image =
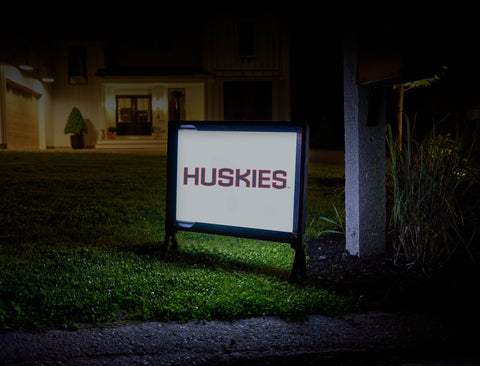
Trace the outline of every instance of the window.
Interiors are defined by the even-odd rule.
[[[243,22],[238,24],[238,56],[255,56],[255,39],[254,24],[250,22]]]
[[[272,82],[224,82],[224,120],[272,120]]]
[[[87,56],[86,47],[68,47],[68,80],[69,84],[87,84]]]
[[[117,135],[151,135],[152,121],[152,117],[151,96],[141,95],[143,96],[116,96],[116,111],[117,131]]]

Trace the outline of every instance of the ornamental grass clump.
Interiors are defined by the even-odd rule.
[[[464,234],[464,220],[460,203],[462,197],[472,184],[474,175],[469,166],[472,147],[462,142],[456,143],[451,137],[439,135],[434,127],[422,140],[416,140],[413,136],[413,131],[407,119],[406,134],[400,150],[398,143],[398,137],[394,136],[390,127],[387,127],[387,139],[389,155],[387,159],[387,187],[390,210],[390,232],[395,254],[395,263],[404,262],[410,267],[415,267],[427,274],[439,269],[449,262],[459,246],[467,246],[469,241]]]

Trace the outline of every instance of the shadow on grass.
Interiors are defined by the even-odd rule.
[[[145,242],[140,244],[131,244],[118,247],[118,251],[128,252],[143,256],[155,257],[159,259],[174,263],[180,263],[191,266],[201,266],[205,267],[218,268],[235,271],[241,271],[258,275],[264,275],[277,278],[288,282],[291,272],[280,268],[266,265],[259,265],[249,264],[237,259],[220,254],[200,252],[192,253],[182,250],[182,248],[177,249],[170,247],[166,259],[162,257],[162,252],[163,242]]]
[[[282,269],[266,265],[261,266],[249,264],[232,258],[227,258],[221,255],[202,253],[197,253],[195,254],[184,252],[181,249],[167,260],[174,261],[181,261],[190,265],[200,265],[225,269],[236,271],[241,271],[259,275],[265,275],[278,278],[285,281],[289,279],[290,272]]]

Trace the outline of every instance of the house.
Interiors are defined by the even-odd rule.
[[[0,147],[5,148],[29,148],[37,149],[66,148],[70,145],[69,138],[63,131],[68,115],[74,106],[80,110],[90,129],[85,139],[88,147],[104,148],[124,146],[148,146],[164,149],[166,145],[168,120],[290,120],[289,38],[287,25],[275,16],[259,17],[223,16],[217,15],[208,18],[183,24],[168,22],[135,28],[85,34],[81,36],[58,33],[49,37],[31,37],[2,35],[0,57]],[[108,130],[116,128],[116,140],[109,139]]]

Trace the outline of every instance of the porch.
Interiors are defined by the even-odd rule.
[[[118,136],[115,138],[109,139],[97,140],[95,145],[95,149],[100,150],[108,151],[119,150],[124,150],[134,152],[137,150],[142,151],[153,151],[160,154],[167,154],[167,140],[166,136]]]

